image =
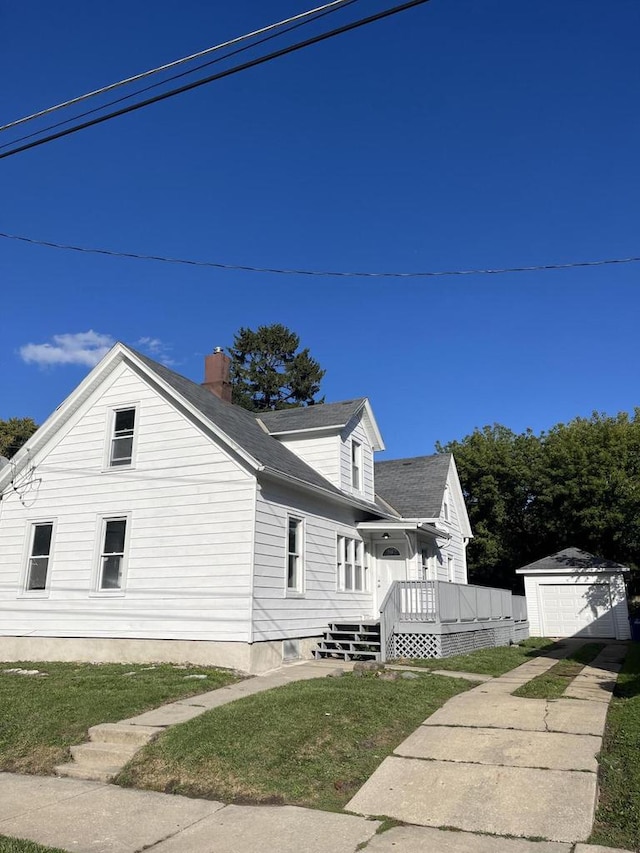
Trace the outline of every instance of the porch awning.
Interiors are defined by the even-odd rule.
[[[418,520],[408,520],[390,520],[386,521],[382,520],[359,522],[356,526],[359,530],[364,532],[368,531],[372,532],[413,531],[420,531],[438,538],[451,539],[451,534],[446,531],[439,528],[432,524]]]

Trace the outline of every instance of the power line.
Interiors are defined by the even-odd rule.
[[[172,81],[188,76],[213,65],[224,61],[280,37],[309,24],[314,23],[329,15],[354,4],[360,0],[340,0],[340,7],[333,3],[313,17],[307,17],[290,26],[286,27],[257,40],[180,73],[169,76],[160,81],[140,88],[128,94],[111,100],[97,107],[77,114],[67,119],[49,125],[0,145],[0,150],[12,147],[20,142],[40,136],[48,131],[67,125],[87,116],[96,114],[108,108],[165,85]]]
[[[118,88],[189,62],[260,35],[299,20],[308,18],[316,13],[348,4],[343,0],[333,0],[331,2],[235,38],[190,55],[127,78],[50,107],[13,121],[0,127],[1,132],[57,111]]]
[[[79,131],[172,97],[265,63],[334,37],[423,4],[430,0],[411,0],[402,4],[315,36],[223,71],[192,82],[104,115],[95,118],[37,140],[33,141],[0,154],[0,160],[60,138],[70,135]]]
[[[499,274],[557,270],[627,264],[640,262],[640,256],[597,260],[498,268],[488,268],[411,272],[381,272],[339,271],[260,267],[180,258],[175,258],[126,252],[64,244],[0,232],[0,238],[23,242],[33,245],[88,254],[96,254],[110,257],[158,262],[216,269],[226,271],[237,271],[283,275],[295,275],[315,277],[368,278],[383,278],[406,279]]]

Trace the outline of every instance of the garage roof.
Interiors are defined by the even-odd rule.
[[[516,574],[525,574],[533,572],[557,571],[566,572],[582,572],[590,570],[621,571],[628,572],[629,568],[618,563],[592,554],[579,548],[571,547],[531,563],[517,570]]]

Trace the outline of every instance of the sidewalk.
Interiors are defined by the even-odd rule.
[[[597,755],[600,749],[608,705],[626,648],[611,644],[573,681],[561,700],[522,699],[510,695],[517,687],[550,668],[556,661],[538,657],[502,676],[451,699],[397,748],[394,755],[386,759],[347,805],[346,810],[364,815],[384,815],[401,821],[424,826],[445,826],[469,832],[544,838],[571,844],[587,840],[593,824],[597,792]]]
[[[0,835],[15,836],[77,853],[304,853],[356,853],[364,848],[371,853],[606,853],[609,849],[580,843],[590,832],[595,802],[596,763],[606,711],[624,649],[611,645],[569,686],[565,698],[551,702],[511,697],[515,688],[550,668],[557,660],[540,657],[450,700],[398,747],[393,757],[387,758],[346,807],[355,814],[330,813],[290,806],[244,806],[129,789],[92,781],[0,773]],[[342,667],[330,662],[291,665],[263,676],[171,704],[123,722],[127,725],[166,727],[238,698],[296,680],[321,676]],[[385,830],[380,814],[413,824]],[[549,842],[497,836],[506,834],[556,838]]]

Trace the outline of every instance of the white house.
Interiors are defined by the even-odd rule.
[[[447,454],[374,463],[374,453],[385,448],[367,398],[256,415],[229,403],[228,358],[220,351],[206,357],[204,385],[196,384],[122,344],[116,345],[0,472],[0,659],[133,661],[158,660],[205,662],[256,672],[276,666],[284,659],[308,655],[331,623],[374,623],[393,580],[467,581],[465,548],[471,532],[453,458]]]

